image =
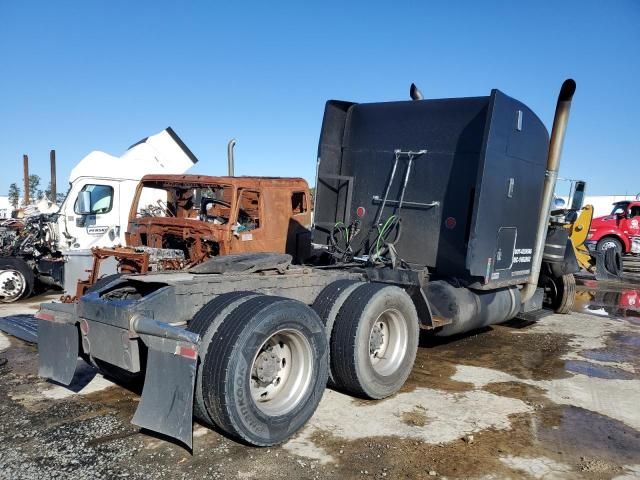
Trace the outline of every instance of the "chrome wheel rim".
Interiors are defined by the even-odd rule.
[[[285,329],[277,332],[264,342],[254,357],[251,367],[250,389],[252,398],[258,409],[264,413],[272,416],[283,415],[295,408],[301,401],[308,389],[311,382],[314,362],[313,350],[308,340],[301,332],[291,329]]]
[[[381,313],[371,327],[369,339],[369,358],[372,366],[377,373],[383,376],[387,376],[393,374],[400,366],[406,355],[408,340],[408,329],[406,323],[402,314],[395,309],[388,309]]]
[[[615,242],[611,241],[604,241],[602,245],[602,250],[607,250],[613,248],[617,248],[617,246]]]
[[[0,302],[10,302],[19,299],[25,292],[27,283],[23,274],[17,270],[13,269],[7,269],[3,270],[0,270]]]

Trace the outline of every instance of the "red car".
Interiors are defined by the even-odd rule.
[[[640,235],[640,201],[621,201],[613,204],[613,209],[610,215],[593,219],[585,245],[592,251],[603,251],[610,248],[616,248],[621,254],[626,253],[640,253],[638,250],[637,252]],[[635,242],[633,237],[636,237]]]

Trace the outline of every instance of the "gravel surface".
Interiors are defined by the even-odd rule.
[[[466,478],[617,479],[640,478],[640,316],[601,307],[603,297],[594,295],[591,303],[582,303],[580,309],[590,314],[552,315],[531,326],[513,322],[447,340],[423,336],[414,369],[401,393],[379,402],[359,400],[328,389],[314,417],[297,436],[282,446],[264,449],[248,447],[195,424],[193,453],[167,439],[129,424],[139,401],[139,394],[109,381],[82,363],[73,390],[37,378],[37,347],[0,333],[0,479],[102,479],[125,478],[245,479],[260,478],[316,479],[335,478]],[[12,305],[10,312],[0,305],[0,316],[33,313],[38,302]]]

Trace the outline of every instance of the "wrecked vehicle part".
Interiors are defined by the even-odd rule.
[[[142,246],[183,250],[190,267],[212,256],[246,252],[279,252],[292,254],[295,258],[305,255],[301,250],[308,241],[311,218],[310,194],[306,181],[298,178],[240,177],[214,177],[198,175],[163,176],[151,175],[145,177],[140,183],[133,202],[126,237],[128,246]],[[145,200],[150,192],[162,192],[166,199],[159,209],[150,209]]]
[[[62,300],[66,302],[73,302],[89,291],[95,289],[107,279],[114,279],[122,274],[145,273],[152,271],[179,270],[185,267],[186,263],[183,250],[155,248],[149,247],[116,247],[112,248],[92,248],[93,264],[87,280],[78,280],[75,296],[66,295]],[[104,262],[113,259],[117,261],[117,273],[104,276],[102,266]]]
[[[0,303],[7,303],[12,302],[30,294],[34,287],[34,275],[32,269],[27,262],[20,258],[10,257],[0,257]]]
[[[115,246],[124,242],[124,232],[136,187],[140,178],[149,172],[164,173],[183,173],[198,160],[169,126],[164,130],[148,137],[129,147],[124,154],[118,157],[99,151],[91,152],[74,166],[69,177],[69,190],[59,209],[54,205],[49,205],[47,209],[58,209],[58,213],[40,213],[36,206],[27,206],[22,211],[27,214],[21,225],[12,220],[3,222],[0,228],[0,256],[19,258],[25,261],[33,272],[36,282],[48,287],[65,288],[70,296],[75,292],[77,282],[85,273],[91,262],[90,248],[96,247]],[[5,297],[5,302],[19,300],[19,296]]]
[[[11,218],[0,222],[0,252],[4,252],[11,247],[19,233],[24,227],[24,223],[20,220]]]
[[[57,248],[58,236],[56,225],[58,214],[38,214],[24,219],[18,226],[10,229],[11,233],[4,233],[4,246],[1,252],[1,256],[13,256],[11,257],[23,256],[29,259],[35,259],[47,255],[55,254]]]
[[[25,218],[19,225],[13,221],[8,234],[6,229],[2,236],[4,245],[0,253],[0,302],[9,303],[30,295],[36,286],[36,279],[47,285],[59,285],[55,282],[60,279],[60,272],[55,263],[59,258],[56,246],[58,241],[55,225],[57,214],[40,214]],[[43,267],[41,275],[39,267]]]
[[[144,273],[151,271],[176,270],[193,267],[210,258],[246,252],[279,252],[290,255],[299,263],[310,254],[311,195],[306,181],[298,178],[242,177],[214,177],[198,175],[151,175],[143,178],[138,187],[132,204],[126,236],[128,247],[94,250],[94,266],[89,278],[78,282],[76,298],[103,275],[100,270],[101,262],[110,256],[117,259],[119,273]],[[149,203],[149,199],[162,199]]]

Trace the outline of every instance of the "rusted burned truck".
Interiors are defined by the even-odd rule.
[[[396,393],[410,373],[416,355],[420,328],[438,335],[452,335],[508,320],[517,315],[539,315],[546,291],[538,285],[541,269],[559,285],[569,284],[576,259],[555,235],[547,242],[550,207],[575,83],[568,79],[560,90],[551,137],[541,121],[526,105],[496,90],[483,97],[425,100],[412,88],[412,101],[361,104],[332,100],[326,104],[319,145],[313,235],[314,252],[304,265],[293,265],[287,254],[238,254],[211,258],[188,270],[124,276],[82,297],[76,305],[44,304],[39,313],[40,375],[67,384],[73,378],[78,355],[144,377],[142,397],[132,423],[176,438],[191,446],[192,416],[240,440],[259,446],[281,443],[300,429],[315,411],[327,383],[359,397],[380,399]],[[546,246],[554,253],[542,258]]]
[[[117,277],[117,274],[100,278],[101,264],[108,259],[117,259],[119,272],[128,274],[153,272],[191,268],[209,258],[221,255],[252,252],[289,253],[296,262],[308,257],[310,248],[311,198],[307,182],[300,178],[242,177],[219,177],[199,175],[147,175],[141,179],[132,202],[125,236],[127,247],[93,249],[94,260],[93,267],[88,279],[79,281],[75,297],[80,297],[89,288],[96,289]]]

